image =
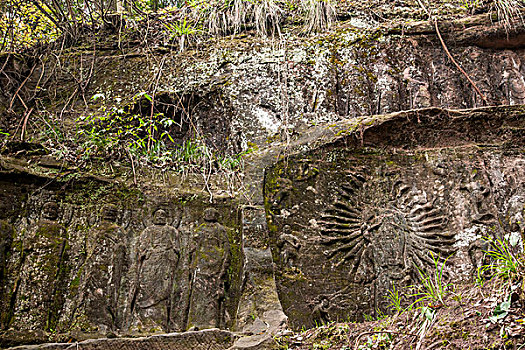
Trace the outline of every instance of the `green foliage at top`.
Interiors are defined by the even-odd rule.
[[[84,34],[105,28],[112,28],[122,33],[129,33],[141,27],[147,28],[145,39],[161,37],[173,42],[177,41],[181,51],[189,44],[212,36],[236,34],[242,31],[251,30],[262,36],[281,36],[282,26],[286,23],[301,24],[305,33],[327,31],[336,20],[336,7],[348,8],[349,4],[342,0],[30,0],[3,0],[0,4],[0,51],[15,51],[42,42],[55,41],[58,37],[73,39],[80,37]],[[463,8],[465,13],[473,13],[490,11],[496,13],[507,29],[523,23],[520,10],[523,6],[523,0],[492,0],[488,2],[479,0],[456,0],[445,2],[448,6]],[[442,7],[443,0],[428,3],[429,9]],[[362,10],[363,4],[357,1],[355,7]]]
[[[77,38],[88,32],[112,27],[120,32],[126,32],[142,26],[148,27],[148,36],[155,37],[165,31],[170,38],[187,42],[189,36],[204,37],[215,35],[231,35],[247,29],[255,29],[258,34],[275,36],[280,35],[280,27],[286,18],[299,16],[306,25],[306,32],[326,30],[335,19],[335,7],[331,0],[160,0],[35,0],[31,1],[17,0],[4,0],[0,6],[0,51],[16,51],[40,42],[53,42],[59,37],[73,39]]]
[[[0,52],[5,51],[14,51],[40,43],[44,43],[55,40],[59,34],[55,25],[42,11],[29,1],[17,0],[7,0],[5,1],[0,1]],[[45,12],[50,10],[47,6],[43,4],[42,8]]]
[[[213,173],[218,171],[231,172],[242,170],[243,164],[242,159],[250,150],[234,155],[225,155],[210,148],[197,133],[191,133],[182,140],[174,138],[173,133],[182,126],[175,120],[161,113],[156,113],[144,115],[113,106],[107,107],[102,105],[100,111],[95,114],[81,116],[77,120],[77,129],[73,139],[77,146],[75,157],[83,161],[100,160],[121,160],[132,159],[137,165],[144,164],[161,168],[171,169],[183,174],[199,172]],[[136,95],[134,100],[145,99],[152,103],[152,97],[144,92]],[[93,100],[104,99],[104,94],[97,94],[92,97]]]

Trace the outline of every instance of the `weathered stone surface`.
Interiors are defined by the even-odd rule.
[[[468,278],[484,261],[481,234],[523,233],[524,169],[523,106],[458,112],[436,108],[365,118],[354,117],[427,107],[468,108],[484,104],[444,52],[429,21],[391,27],[351,20],[340,24],[333,32],[312,37],[293,37],[283,46],[244,34],[204,44],[180,54],[156,47],[158,59],[152,61],[147,50],[131,43],[95,50],[80,48],[62,54],[60,68],[44,69],[44,65],[55,66],[54,57],[37,67],[19,94],[23,99],[33,94],[41,73],[47,87],[38,91],[39,99],[54,101],[59,111],[76,88],[85,67],[98,66],[84,92],[88,109],[96,114],[111,107],[145,114],[153,110],[147,99],[135,99],[137,91],[150,91],[152,81],[158,81],[155,110],[172,119],[176,125],[167,129],[173,136],[172,146],[200,135],[212,149],[228,154],[260,146],[246,161],[244,192],[238,191],[236,199],[221,197],[226,191],[219,178],[202,184],[200,180],[163,184],[179,174],[139,175],[140,191],[113,180],[82,174],[35,143],[9,142],[2,150],[0,165],[0,346],[46,342],[50,338],[80,340],[92,337],[147,334],[206,327],[233,327],[249,336],[236,342],[236,348],[255,348],[272,345],[272,334],[286,325],[288,316],[294,327],[347,318],[358,320],[365,314],[385,309],[384,295],[391,286],[402,287],[415,281],[418,267],[426,271],[433,266],[429,252],[448,258],[447,273],[457,279]],[[525,104],[523,29],[508,32],[485,16],[438,24],[451,52],[478,85],[490,104]],[[13,56],[0,81],[14,88],[0,91],[0,112],[13,100],[17,80],[30,71],[22,57]],[[88,342],[85,347],[127,346],[123,339]],[[47,202],[55,202],[61,213],[39,217]],[[13,126],[14,114],[2,114],[1,128]],[[104,93],[104,107],[88,98],[96,93]],[[66,125],[77,116],[65,113]],[[403,17],[404,7],[395,6],[398,15]]]
[[[189,125],[194,126],[213,148],[232,153],[247,149],[252,144],[262,145],[277,132],[286,129],[305,127],[323,122],[334,122],[346,118],[426,107],[463,108],[481,107],[484,103],[450,60],[439,42],[432,24],[427,21],[382,26],[374,20],[362,27],[351,20],[338,24],[332,32],[309,37],[292,37],[286,41],[286,46],[277,49],[269,40],[243,35],[203,43],[198,49],[179,53],[159,49],[156,60],[150,59],[149,52],[135,43],[122,44],[123,50],[134,54],[124,60],[119,50],[110,48],[93,52],[90,46],[62,55],[61,60],[68,69],[60,70],[45,69],[45,79],[49,79],[47,92],[39,92],[45,97],[48,92],[52,100],[68,100],[70,91],[78,84],[72,76],[80,76],[81,69],[95,62],[98,67],[85,91],[90,109],[96,113],[99,103],[88,98],[100,92],[105,96],[105,105],[120,108],[132,108],[132,112],[150,111],[147,101],[134,99],[138,91],[148,91],[152,81],[158,81],[156,110],[173,119],[179,126],[169,130],[177,143],[195,136]],[[507,32],[503,26],[488,14],[452,21],[440,21],[439,26],[452,55],[476,83],[490,105],[524,103],[523,64],[523,27]],[[39,76],[37,69],[25,88],[34,87]],[[54,66],[56,62],[50,57],[47,65]],[[79,110],[84,110],[84,102],[79,100]],[[32,92],[21,91],[22,97]],[[183,112],[192,110],[191,117]]]
[[[195,231],[195,248],[191,258],[191,283],[192,289],[188,322],[190,326],[198,325],[202,327],[224,327],[226,317],[229,321],[232,317],[225,312],[225,293],[228,288],[228,278],[227,273],[231,263],[231,248],[228,239],[226,229],[218,221],[218,212],[213,208],[207,208],[204,213],[203,221]]]
[[[10,320],[10,326],[20,329],[29,326],[33,329],[46,330],[52,330],[56,328],[60,308],[64,302],[63,295],[68,271],[66,264],[68,253],[68,238],[66,228],[57,222],[59,209],[57,202],[49,201],[42,206],[41,219],[22,237],[22,254],[16,271],[19,275],[15,286],[17,298],[13,306],[14,317]]]
[[[160,330],[179,329],[182,327],[176,324],[173,318],[174,310],[180,299],[181,289],[181,282],[178,277],[180,257],[181,253],[180,233],[171,223],[170,217],[165,209],[159,208],[153,213],[153,225],[148,226],[139,236],[136,244],[134,280],[132,286],[130,312],[136,323],[135,327],[151,330]]]
[[[2,255],[0,300],[2,328],[0,347],[29,343],[42,343],[49,339],[82,339],[127,334],[140,335],[185,330],[192,326],[207,328],[219,326],[226,328],[234,325],[240,293],[242,264],[239,213],[236,205],[227,198],[215,197],[213,203],[198,194],[167,193],[149,189],[146,194],[106,180],[85,178],[73,182],[50,179],[43,175],[28,175],[29,168],[16,165],[2,157],[0,202],[6,216],[1,222],[1,251]],[[210,284],[208,289],[199,289],[204,282]],[[200,260],[205,254],[209,260]]]
[[[80,279],[79,300],[75,311],[74,318],[93,326],[93,331],[103,335],[111,331],[115,331],[121,327],[123,318],[122,309],[122,292],[121,288],[123,279],[126,275],[128,255],[126,251],[126,235],[122,227],[117,223],[118,215],[118,208],[112,204],[106,204],[101,210],[101,222],[88,232],[86,246],[86,259],[83,265],[83,272]]]
[[[447,272],[457,280],[470,278],[472,270],[479,265],[479,237],[524,233],[523,218],[525,207],[524,159],[523,155],[525,119],[521,108],[489,108],[469,113],[455,112],[435,109],[409,112],[364,120],[351,131],[342,131],[327,144],[306,152],[300,152],[279,162],[268,172],[265,184],[266,203],[279,296],[285,312],[295,327],[333,320],[361,320],[364,315],[387,310],[386,294],[392,287],[403,288],[418,280],[418,269],[431,272],[434,267],[433,257],[448,258]]]

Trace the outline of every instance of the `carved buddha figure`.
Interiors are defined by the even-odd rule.
[[[190,325],[198,326],[202,328],[217,327],[223,326],[225,319],[225,293],[227,288],[228,276],[227,274],[231,258],[230,245],[225,227],[218,222],[218,211],[213,208],[207,208],[204,213],[204,221],[197,230],[196,244],[196,248],[192,257],[192,288],[189,319]]]
[[[161,208],[155,211],[153,215],[153,224],[145,229],[138,238],[136,245],[135,278],[132,288],[132,294],[130,311],[133,315],[135,326],[144,328],[168,331],[180,328],[171,317],[173,308],[180,296],[179,282],[176,277],[180,258],[180,236],[178,230],[168,224],[169,213]]]
[[[11,327],[23,329],[43,329],[50,330],[55,329],[59,312],[64,302],[64,289],[68,270],[67,261],[67,254],[68,246],[66,229],[57,221],[59,214],[59,208],[57,202],[49,201],[42,206],[41,220],[28,232],[23,241],[23,255],[16,288],[16,302],[14,310],[16,317],[11,320]]]
[[[126,261],[127,257],[125,241],[125,235],[122,228],[117,224],[118,212],[117,207],[111,204],[106,204],[101,211],[101,222],[89,232],[86,248],[87,257],[84,267],[84,272],[80,288],[80,294],[81,301],[79,306],[90,323],[94,324],[102,334],[115,329],[119,327],[122,321],[122,307],[119,307],[119,298],[121,290],[121,284],[127,265]]]
[[[12,281],[9,277],[8,267],[11,254],[12,245],[15,238],[15,229],[9,221],[10,209],[9,201],[12,199],[5,196],[0,196],[0,329],[4,329],[7,328],[9,313],[9,294],[11,293],[13,285]]]

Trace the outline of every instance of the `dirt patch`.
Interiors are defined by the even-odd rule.
[[[524,312],[523,307],[524,301],[512,289],[518,290],[518,286],[494,280],[481,287],[473,285],[462,286],[448,295],[444,304],[434,308],[430,307],[425,310],[431,310],[432,318],[422,307],[390,316],[385,316],[373,321],[358,323],[331,323],[297,333],[291,332],[284,333],[277,339],[281,349],[343,349],[347,350],[368,349],[521,349],[525,343],[525,329],[523,325]],[[489,319],[500,304],[509,298],[513,301],[507,315],[495,321]]]

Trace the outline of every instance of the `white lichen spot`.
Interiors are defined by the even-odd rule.
[[[260,125],[268,131],[268,132],[273,133],[277,132],[280,126],[281,126],[281,122],[270,112],[258,107],[254,107],[252,111],[253,113],[256,117]]]
[[[479,225],[475,225],[465,229],[458,232],[455,236],[456,240],[453,247],[459,248],[468,247],[470,244],[478,239],[481,239],[482,237],[481,233],[486,231],[486,227]]]

